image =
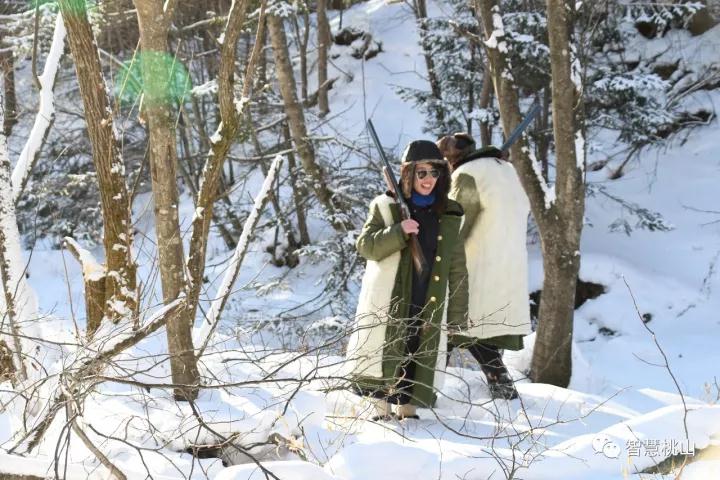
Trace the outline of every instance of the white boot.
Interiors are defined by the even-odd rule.
[[[417,419],[418,417],[416,411],[416,406],[409,403],[407,404],[397,405],[396,413],[399,419],[412,418]]]
[[[381,399],[369,397],[366,397],[369,405],[369,410],[371,414],[371,419],[374,421],[386,421],[391,419],[391,407],[386,399]]]

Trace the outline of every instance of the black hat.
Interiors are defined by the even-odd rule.
[[[401,158],[402,163],[415,162],[444,162],[444,157],[435,143],[427,140],[417,140],[408,144]]]

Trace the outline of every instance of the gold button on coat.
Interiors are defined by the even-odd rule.
[[[440,256],[436,256],[435,260],[438,262],[441,261],[441,257]]]
[[[434,275],[434,279],[436,282],[440,280],[440,277],[436,275],[435,277]]]
[[[437,239],[440,241],[443,239],[442,235],[438,235]]]
[[[430,298],[430,302],[436,302],[436,298],[437,297],[433,296]]]

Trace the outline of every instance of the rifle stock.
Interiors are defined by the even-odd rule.
[[[427,268],[427,264],[420,244],[418,238],[416,234],[410,234],[409,237],[409,246],[414,266],[418,274],[422,276],[423,272],[425,272]]]
[[[421,275],[427,268],[427,262],[422,251],[422,249],[416,234],[409,234],[409,246],[414,266],[417,272]],[[405,202],[398,202],[401,216],[403,220],[411,218],[411,214],[407,205]],[[389,191],[393,191],[391,173],[387,167],[383,167],[383,175]]]
[[[367,120],[367,127],[370,134],[384,164],[383,169],[383,175],[389,190],[394,193],[395,199],[398,204],[402,220],[411,219],[410,210],[405,201],[400,188],[392,172],[391,167],[378,138],[371,120]],[[411,255],[416,272],[422,276],[427,269],[427,262],[423,254],[417,235],[411,233],[408,240]]]

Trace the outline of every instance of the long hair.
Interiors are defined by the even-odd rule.
[[[412,193],[416,167],[417,163],[430,163],[432,166],[440,171],[440,175],[437,179],[433,192],[435,193],[435,201],[431,208],[438,214],[443,214],[447,207],[448,197],[451,181],[450,171],[446,161],[431,160],[431,161],[405,162],[401,164],[399,184],[405,198],[409,199]]]

